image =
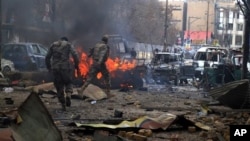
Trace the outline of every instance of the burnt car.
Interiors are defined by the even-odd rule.
[[[35,71],[44,70],[46,69],[45,62],[45,57],[47,53],[48,49],[48,48],[38,43],[30,43],[24,42],[26,43],[19,42],[21,43],[9,43],[2,45],[1,50],[2,48],[2,57],[6,59],[11,60],[14,64],[15,69],[16,69],[19,71]]]
[[[178,84],[179,78],[178,78],[180,71],[180,67],[182,63],[182,58],[180,53],[161,52],[157,52],[152,60],[151,65],[150,64],[151,68],[152,76],[155,81],[155,83],[160,84],[170,84],[174,83],[176,85]]]

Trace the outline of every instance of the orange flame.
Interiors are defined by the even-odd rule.
[[[136,60],[122,60],[118,58],[113,58],[115,59],[108,58],[106,62],[106,65],[109,72],[111,73],[118,70],[126,71],[135,68],[136,64]],[[76,50],[79,52],[80,52],[80,60],[79,67],[81,76],[85,77],[87,76],[92,63],[93,63],[93,60],[90,58],[88,58],[87,54],[80,49]],[[99,74],[98,72],[97,77],[99,80],[102,76],[102,74],[100,73]],[[77,75],[78,74],[74,75],[77,76]]]

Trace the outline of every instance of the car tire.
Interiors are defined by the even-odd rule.
[[[9,66],[5,66],[2,70],[2,72],[4,75],[11,72],[11,68]]]

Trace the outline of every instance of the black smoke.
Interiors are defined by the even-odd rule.
[[[151,7],[151,3],[143,5],[143,3],[147,3],[151,1],[158,2],[153,0],[3,0],[2,2],[4,23],[14,23],[15,27],[11,32],[17,32],[22,41],[29,41],[49,44],[55,40],[63,36],[67,36],[72,41],[88,47],[92,46],[95,42],[100,40],[103,34],[118,34],[127,39],[134,39],[135,41],[142,42],[146,39],[152,42],[154,38],[159,39],[161,35],[154,27],[149,31],[150,25],[148,24],[157,25],[156,27],[161,27],[148,19],[153,12],[147,12],[143,10],[151,11],[146,6]],[[50,19],[51,22],[45,22],[43,17],[47,14]],[[46,14],[46,7],[50,9]],[[151,8],[154,10],[159,8]],[[156,19],[155,21],[160,21]],[[145,28],[141,27],[145,26]]]

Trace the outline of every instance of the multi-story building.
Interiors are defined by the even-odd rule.
[[[1,31],[2,35],[1,39],[1,43],[12,42],[24,41],[28,42],[30,41],[45,42],[51,43],[49,36],[52,35],[52,31],[55,15],[55,0],[45,0],[47,1],[41,0],[34,1],[32,0],[23,0],[21,1],[17,0],[5,1],[7,0],[2,0],[1,3],[2,6],[1,11]],[[48,37],[49,38],[44,38],[44,37]]]
[[[241,47],[243,42],[244,17],[241,11],[238,6],[235,2],[235,0],[168,0],[168,7],[178,7],[178,10],[172,10],[172,17],[173,21],[179,21],[174,23],[175,27],[180,31],[183,43],[185,43],[188,41],[192,41],[192,44],[210,44],[217,43],[222,46],[229,47]]]
[[[216,7],[216,14],[217,12],[216,23],[217,25],[215,30],[216,36],[221,41],[221,45],[228,47],[241,47],[243,43],[243,36],[244,22],[244,18],[243,14],[237,5],[231,0],[232,1],[226,2],[222,1],[218,1]]]

